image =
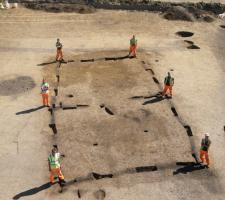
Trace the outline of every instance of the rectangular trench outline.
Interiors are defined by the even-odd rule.
[[[52,128],[54,134],[58,133],[57,132],[57,129],[55,120],[55,116],[54,111],[55,113],[55,104],[52,104],[51,118],[51,122],[49,125],[50,128]],[[137,174],[138,173],[149,171],[156,171],[158,170],[156,166],[151,167],[147,166],[149,167],[139,167],[135,168]],[[60,62],[57,66],[57,73],[56,78],[57,76],[57,82],[58,86],[56,91],[55,92],[55,98],[56,100],[58,95],[58,91],[60,80],[60,68],[61,64]],[[159,88],[161,88],[161,85],[158,80],[155,76],[154,74],[155,74],[153,70],[151,68],[150,72],[151,71],[153,78],[154,82],[158,85]],[[191,136],[193,135],[191,129],[188,125],[184,125],[186,126],[182,126],[187,130],[188,133],[189,131],[189,136]],[[111,174],[107,175],[98,175],[101,177],[98,179],[105,178],[111,178],[114,176]],[[174,113],[175,117],[178,117],[178,114],[174,106],[172,108],[171,106],[171,111]],[[192,156],[195,158],[196,162],[198,161],[195,153],[192,153]],[[74,109],[76,109],[76,107],[71,108]],[[180,119],[179,122],[181,122]],[[95,176],[97,176],[96,173]],[[111,114],[113,113],[108,113]],[[191,147],[193,148],[192,145]],[[172,103],[171,101],[170,103]],[[70,107],[69,109],[71,109]]]

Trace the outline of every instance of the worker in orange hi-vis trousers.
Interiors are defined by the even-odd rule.
[[[205,160],[207,164],[208,167],[210,163],[208,152],[209,148],[211,144],[211,142],[209,138],[209,134],[207,133],[206,133],[204,138],[202,139],[201,143],[200,154],[200,158],[203,164]]]
[[[41,87],[42,101],[43,99],[43,106],[49,106],[49,84],[44,80],[46,79],[43,79]]]
[[[65,157],[65,155],[61,154],[58,152],[58,148],[57,145],[53,145],[53,148],[51,153],[48,158],[48,162],[50,174],[50,182],[53,184],[55,182],[55,178],[58,178],[59,179],[59,183],[61,184],[65,184],[66,183],[64,179],[64,175],[62,174],[60,160],[61,157]]]
[[[135,39],[135,35],[133,35],[133,36],[130,40],[130,45],[129,56],[133,56],[136,57],[137,42],[136,37]]]
[[[56,44],[57,51],[56,56],[56,61],[62,61],[63,59],[62,47],[63,47],[62,43],[60,43],[60,39],[58,37]]]
[[[169,74],[165,77],[164,82],[164,89],[162,93],[162,96],[164,96],[167,92],[169,89],[171,99],[172,97],[172,88],[174,84],[174,78],[172,77],[171,76],[170,72],[167,73]]]

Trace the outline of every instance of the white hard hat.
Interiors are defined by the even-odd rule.
[[[209,133],[205,133],[205,136],[209,137],[210,136]]]

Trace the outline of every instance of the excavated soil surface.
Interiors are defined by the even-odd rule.
[[[73,4],[53,3],[28,3],[24,4],[26,8],[37,10],[43,10],[47,12],[51,12],[55,13],[66,12],[70,13],[74,12],[82,14],[87,14],[94,13],[95,11],[95,9],[91,6],[87,5]]]
[[[66,177],[70,180],[77,176],[84,177],[92,172],[103,174],[119,173],[123,174],[123,170],[136,167],[161,165],[165,166],[169,163],[174,163],[181,160],[192,160],[191,151],[189,140],[185,129],[176,119],[166,99],[162,101],[144,105],[145,99],[132,99],[133,96],[148,96],[153,95],[159,92],[158,84],[156,84],[152,78],[152,74],[145,70],[145,66],[142,61],[146,63],[150,63],[147,59],[152,56],[139,52],[138,57],[133,59],[125,58],[127,51],[103,51],[94,53],[87,53],[71,57],[75,62],[61,65],[60,70],[60,79],[59,94],[57,97],[57,102],[62,102],[63,106],[74,106],[82,104],[90,105],[87,107],[63,110],[58,108],[55,112],[55,119],[58,132],[54,142],[58,144],[62,152],[66,152],[66,157],[70,158],[64,165],[64,170]],[[56,81],[55,74],[55,63],[43,68],[44,75],[53,87]],[[124,57],[122,60],[106,60],[101,58],[110,57]],[[94,62],[79,62],[84,59],[89,60],[94,59]],[[67,98],[67,94],[73,94],[75,98]]]
[[[215,15],[225,12],[225,5],[218,3],[206,3],[202,2],[196,3],[177,3],[154,1],[142,0],[144,1],[133,0],[129,1],[121,0],[90,0],[86,1],[82,0],[79,1],[71,0],[66,1],[60,0],[55,1],[49,0],[44,2],[42,1],[38,1],[26,3],[25,7],[32,9],[39,10],[44,10],[48,12],[75,12],[83,14],[88,13],[92,13],[96,11],[94,10],[99,8],[108,9],[132,10],[147,11],[161,12],[163,17],[168,20],[198,21],[204,21],[209,23],[214,21]],[[23,0],[18,2],[24,2]]]
[[[187,31],[180,31],[175,34],[181,37],[190,37],[194,35],[194,33]]]
[[[3,81],[2,79],[0,82],[0,95],[3,96],[9,96],[18,94],[23,93],[30,90],[34,88],[36,84],[32,78],[28,76],[16,76],[14,77],[8,77],[10,78],[5,77]]]

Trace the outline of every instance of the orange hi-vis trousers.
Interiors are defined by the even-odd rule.
[[[137,45],[132,45],[130,46],[129,55],[137,56],[136,55],[136,53]]]
[[[165,85],[164,88],[162,96],[163,94],[164,96],[167,92],[169,90],[171,97],[172,95],[172,86]]]
[[[45,106],[49,106],[49,94],[47,93],[42,93],[43,105]]]
[[[60,168],[53,168],[55,169],[51,169],[50,174],[50,182],[53,183],[54,183],[54,178],[57,177],[62,180],[64,180],[64,177]]]
[[[56,58],[57,62],[58,61],[63,59],[63,56],[62,49],[57,49]]]
[[[200,150],[200,158],[203,163],[204,163],[205,159],[208,166],[210,163],[209,158],[208,151],[206,151]]]

